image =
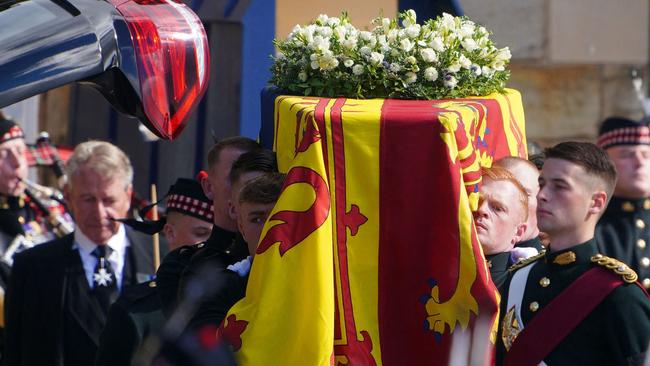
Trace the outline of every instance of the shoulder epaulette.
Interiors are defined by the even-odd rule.
[[[621,276],[624,281],[628,283],[633,283],[637,281],[638,277],[635,271],[628,266],[624,263],[616,259],[605,256],[601,254],[597,254],[591,257],[591,261],[596,264],[604,267],[608,269]]]
[[[545,256],[546,251],[542,249],[542,251],[535,255],[527,258],[522,259],[515,263],[507,269],[510,273],[511,272],[524,267],[532,263]]]

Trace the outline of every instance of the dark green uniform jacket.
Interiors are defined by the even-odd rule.
[[[615,258],[629,265],[639,275],[639,281],[646,289],[650,289],[650,198],[635,200],[627,200],[614,196],[609,204],[605,213],[598,223],[596,230],[596,237],[601,253],[607,256]]]
[[[545,250],[540,240],[539,235],[538,237],[517,243],[515,247],[528,247],[537,249],[538,252]]]
[[[650,303],[645,292],[635,283],[625,283],[615,289],[545,357],[544,362],[549,365],[624,365],[642,363],[650,341]],[[537,259],[528,276],[521,305],[521,319],[525,325],[551,301],[582,274],[597,265],[591,261],[591,257],[599,253],[594,239],[568,249],[552,253],[547,252]],[[504,326],[501,321],[497,344],[497,365],[502,364],[506,352],[501,335]],[[507,312],[508,296],[508,288],[512,279],[510,274],[501,303],[501,320]],[[580,307],[581,302],[569,305]]]
[[[507,279],[508,272],[507,270],[509,266],[510,252],[504,252],[491,255],[486,255],[487,266],[488,266],[492,280],[500,293]]]

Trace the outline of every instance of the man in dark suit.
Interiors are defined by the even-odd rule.
[[[65,197],[76,219],[77,228],[73,234],[25,251],[16,256],[7,292],[5,312],[7,335],[6,365],[93,365],[100,333],[105,324],[108,307],[126,286],[149,280],[154,271],[151,245],[144,241],[146,237],[137,235],[112,218],[126,217],[130,205],[133,171],[128,157],[118,148],[106,142],[90,141],[77,146],[66,166],[69,180],[65,190]]]

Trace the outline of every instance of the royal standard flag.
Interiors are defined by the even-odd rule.
[[[233,307],[223,324],[223,333],[233,345],[240,365],[418,365],[483,364],[489,362],[490,346],[495,340],[498,294],[491,282],[473,224],[472,211],[477,207],[481,168],[506,155],[526,157],[523,109],[519,92],[508,89],[506,93],[477,98],[429,101],[332,99],[328,98],[280,96],[275,99],[274,120],[274,146],[281,171],[288,173],[281,197],[265,225],[249,278],[246,297]]]

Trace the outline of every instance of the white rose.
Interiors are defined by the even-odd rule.
[[[406,78],[405,82],[408,84],[411,84],[416,82],[417,80],[417,75],[413,72],[408,72],[405,74]]]
[[[400,47],[403,51],[407,52],[411,51],[414,46],[413,41],[412,43],[410,39],[405,38],[400,41]]]
[[[421,26],[417,24],[413,24],[415,25],[411,25],[406,28],[406,34],[411,38],[415,38],[420,34]]]
[[[372,52],[370,55],[370,62],[375,65],[377,65],[381,64],[384,58],[384,55],[380,53],[376,52]]]
[[[463,55],[461,55],[459,59],[459,64],[460,64],[462,68],[469,69],[472,63],[468,58]]]
[[[367,47],[368,46],[364,46],[359,49],[359,53],[365,56],[366,56],[370,55],[372,51],[371,48]]]
[[[437,56],[434,50],[430,48],[425,48],[420,50],[420,54],[422,58],[425,62],[429,62],[429,63],[437,61]]]
[[[447,68],[447,72],[451,73],[455,73],[459,71],[461,68],[462,67],[460,63],[456,62],[452,64]]]
[[[372,37],[372,33],[367,31],[361,31],[359,35],[360,38],[365,41],[370,41],[370,40]]]
[[[307,74],[303,71],[298,74],[298,79],[299,77],[300,81],[305,82],[307,79]]]
[[[433,67],[429,67],[425,69],[424,74],[424,78],[429,81],[433,81],[437,80],[438,76],[438,74],[437,70]]]
[[[348,67],[348,68],[353,66],[354,65],[354,61],[350,59],[348,59],[344,61],[344,66]]]
[[[466,38],[461,41],[461,43],[462,47],[469,52],[471,52],[477,49],[478,47],[477,42],[470,38]]]
[[[439,52],[443,52],[445,49],[445,47],[443,39],[440,37],[435,37],[430,41],[429,46],[432,48],[436,51]]]
[[[356,65],[354,65],[354,67],[352,69],[353,74],[355,75],[359,75],[363,74],[364,70],[363,66],[358,64]]]
[[[391,72],[397,73],[398,72],[401,70],[401,66],[399,64],[395,63],[391,63],[389,68]]]
[[[446,75],[444,79],[444,86],[445,86],[451,89],[455,88],[458,82],[456,78],[455,77],[450,75]]]

